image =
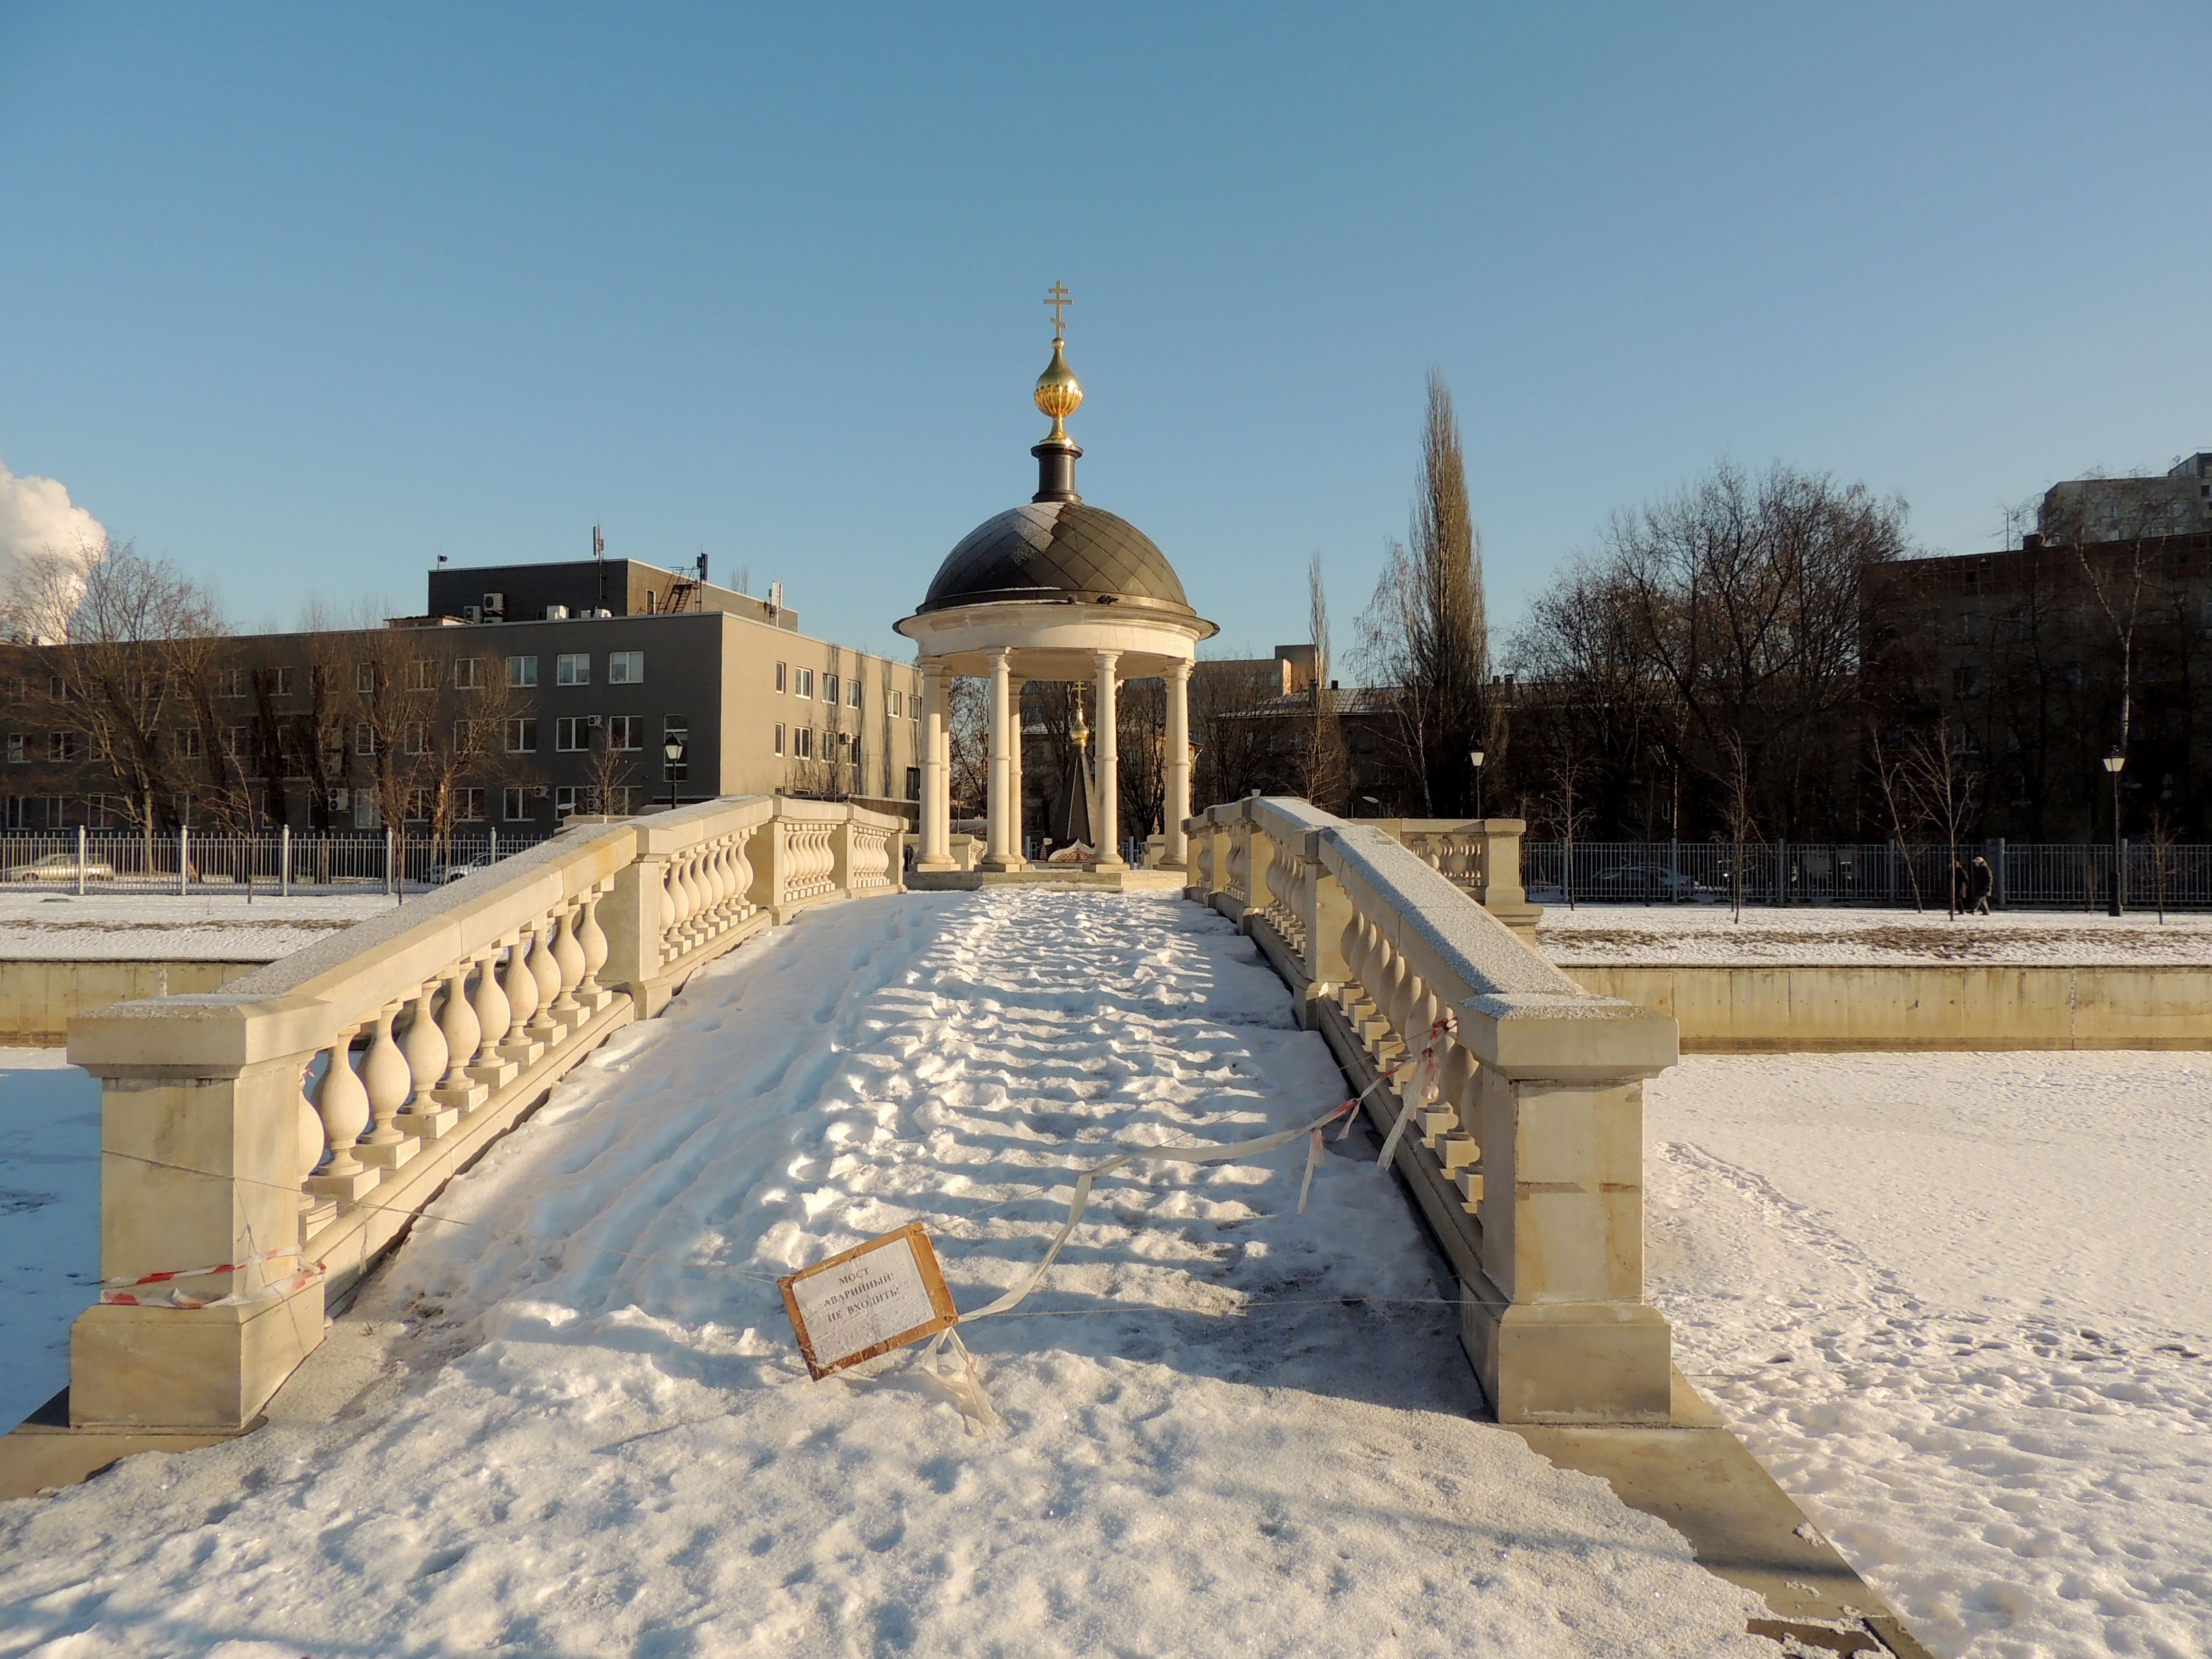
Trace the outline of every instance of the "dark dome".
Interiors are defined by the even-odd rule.
[[[1179,580],[1156,544],[1125,520],[1079,501],[1040,501],[1023,504],[989,519],[964,538],[947,556],[920,608],[921,612],[1000,600],[1061,599],[1127,600],[1183,615],[1193,615]]]

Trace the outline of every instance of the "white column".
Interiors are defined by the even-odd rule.
[[[924,719],[921,763],[922,782],[919,823],[920,848],[915,868],[932,871],[951,869],[949,775],[946,735],[947,716],[947,678],[940,662],[925,659],[921,665],[923,678]]]
[[[1162,868],[1183,869],[1188,866],[1188,842],[1182,823],[1190,814],[1190,766],[1188,694],[1193,664],[1183,660],[1170,665],[1164,675],[1166,699],[1164,745],[1165,801],[1164,813],[1165,842],[1161,864]]]
[[[1117,651],[1095,652],[1097,667],[1095,771],[1098,821],[1094,827],[1097,845],[1097,867],[1111,871],[1127,867],[1119,853],[1117,722]]]
[[[1014,679],[1010,685],[1008,746],[1010,758],[1009,826],[1009,846],[1015,860],[1015,867],[1025,867],[1023,754],[1024,719],[1022,700],[1026,682]]]
[[[988,734],[988,848],[981,866],[988,871],[1002,872],[1016,867],[1018,862],[1010,848],[1008,789],[1011,780],[1011,759],[1007,752],[1008,709],[1010,687],[1009,652],[1001,648],[989,653],[991,673]]]

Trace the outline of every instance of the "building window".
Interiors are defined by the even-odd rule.
[[[811,668],[800,667],[796,670],[794,690],[797,696],[811,699],[814,695],[815,674]]]
[[[362,694],[371,694],[375,690],[376,678],[375,665],[369,663],[356,664],[356,691]]]
[[[479,684],[477,676],[478,660],[473,657],[455,659],[453,680],[454,689],[465,690],[477,689]]]
[[[538,720],[534,717],[518,717],[507,720],[505,724],[505,750],[510,754],[528,754],[536,752],[538,744]]]
[[[404,805],[405,819],[410,823],[421,823],[428,821],[429,793],[426,788],[416,787],[407,790]]]
[[[47,757],[50,762],[68,762],[77,758],[77,746],[73,734],[67,732],[52,732],[47,734]]]
[[[888,717],[894,719],[900,718],[902,713],[902,695],[897,690],[889,690],[886,693],[886,706]]]
[[[1954,694],[1961,696],[1972,696],[1978,693],[1978,669],[1972,665],[1961,665],[1954,669]]]
[[[411,661],[410,690],[416,692],[428,692],[436,690],[435,663],[430,659],[417,659]]]
[[[854,677],[848,684],[847,690],[846,702],[848,707],[858,710],[862,705],[862,684],[858,677]]]
[[[835,705],[841,701],[840,677],[835,673],[826,673],[823,678],[823,700],[828,704]]]
[[[811,727],[802,726],[795,728],[793,734],[793,757],[799,759],[812,759],[814,752],[814,732]]]
[[[234,726],[227,728],[224,739],[225,751],[234,759],[245,757],[250,753],[248,728],[243,726]]]
[[[21,734],[9,734],[6,740],[6,753],[8,763],[13,765],[20,765],[27,763],[25,738]]]
[[[609,684],[642,684],[644,679],[644,653],[641,650],[610,652],[609,656]]]
[[[560,786],[555,789],[555,803],[556,817],[564,817],[574,814],[577,810],[578,789],[572,786]]]
[[[368,791],[356,792],[353,797],[352,813],[354,827],[360,830],[374,830],[382,827],[381,815],[376,800]]]
[[[510,656],[506,659],[508,686],[516,688],[535,688],[538,683],[538,659],[533,655],[523,656]]]
[[[404,748],[406,754],[412,756],[424,755],[428,752],[426,722],[415,721],[407,723],[404,735]]]
[[[786,753],[786,730],[783,723],[776,723],[773,729],[773,753],[780,757]]]
[[[634,786],[609,786],[603,791],[594,788],[586,790],[586,810],[613,815],[629,816],[633,811],[635,792]]]
[[[458,792],[458,818],[468,822],[482,822],[485,817],[486,790],[481,787],[464,787]]]
[[[683,745],[683,758],[671,763],[663,754],[663,781],[681,781],[688,779],[688,757],[689,750],[688,716],[671,714],[663,717],[664,745],[668,739],[674,739]]]
[[[787,691],[787,666],[784,662],[779,661],[775,664],[775,689],[779,694]]]
[[[357,720],[355,730],[355,751],[357,756],[372,757],[377,752],[374,729],[369,722]]]
[[[644,718],[640,715],[611,715],[607,720],[609,732],[608,745],[611,750],[621,751],[641,750],[643,745]]]
[[[906,769],[905,799],[910,801],[919,801],[921,795],[921,772],[920,768],[910,767]]]
[[[591,659],[588,653],[559,653],[556,659],[556,684],[562,686],[588,686],[591,683]]]
[[[592,722],[587,717],[561,717],[556,721],[556,750],[562,752],[583,752],[590,749],[589,732]]]
[[[526,788],[521,786],[507,786],[502,792],[502,817],[507,823],[525,821],[530,817]]]

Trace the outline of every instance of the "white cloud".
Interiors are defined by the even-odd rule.
[[[83,550],[100,548],[107,541],[106,531],[91,514],[71,502],[66,488],[56,479],[14,474],[0,461],[0,601],[14,588],[16,574],[32,562],[52,556],[75,561]]]

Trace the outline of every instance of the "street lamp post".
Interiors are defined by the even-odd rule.
[[[2121,775],[2125,762],[2124,755],[2116,747],[2102,762],[2111,779],[2112,827],[2112,871],[2108,899],[2108,915],[2117,917],[2123,914],[2121,883],[2123,872],[2120,825],[2120,793]]]
[[[687,752],[684,739],[672,734],[664,741],[663,750],[671,791],[671,810],[675,810],[678,806],[678,781],[676,770],[683,762]]]
[[[1482,820],[1481,790],[1482,769],[1485,760],[1485,751],[1479,749],[1470,751],[1469,757],[1474,771],[1475,817],[1478,821]]]

